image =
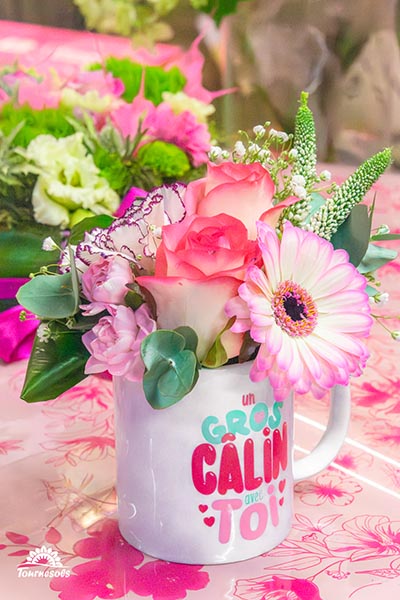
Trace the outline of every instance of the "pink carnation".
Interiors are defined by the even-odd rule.
[[[110,316],[102,317],[92,330],[83,335],[82,340],[91,355],[86,364],[85,374],[93,374],[107,371],[114,376],[122,376],[131,381],[141,381],[145,368],[141,357],[140,350],[142,340],[156,329],[156,324],[150,315],[148,306],[144,304],[134,311],[124,305],[109,307]]]
[[[82,289],[85,296],[91,303],[88,305],[81,305],[84,310],[83,314],[88,315],[98,314],[104,310],[111,304],[122,304],[125,296],[128,291],[126,285],[134,281],[132,270],[129,262],[125,259],[119,256],[114,255],[106,258],[101,257],[95,262],[91,264],[87,270],[82,276]]]
[[[191,156],[193,164],[196,167],[207,162],[207,154],[210,148],[210,135],[206,125],[197,121],[195,116],[191,112],[187,111],[177,114],[175,114],[167,103],[161,103],[156,109],[148,114],[144,122],[143,127],[147,131],[147,135],[155,139],[159,139],[174,144]]]

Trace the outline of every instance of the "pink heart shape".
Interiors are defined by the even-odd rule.
[[[255,413],[254,412],[253,417],[255,422],[257,423],[261,423],[265,417],[265,413],[263,411],[259,411]]]
[[[212,527],[214,525],[215,521],[215,517],[205,517],[203,520],[205,524],[209,527]]]
[[[203,513],[207,511],[208,509],[208,505],[202,504],[201,503],[198,507],[200,511],[201,512]]]

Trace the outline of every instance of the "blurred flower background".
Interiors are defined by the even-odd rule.
[[[292,130],[300,90],[310,92],[310,105],[316,118],[319,135],[319,156],[321,160],[356,163],[385,146],[394,146],[395,166],[400,166],[400,97],[399,4],[397,0],[351,0],[232,0],[223,3],[213,0],[54,0],[50,3],[33,3],[28,0],[1,0],[0,18],[74,28],[83,28],[133,37],[133,41],[140,44],[169,39],[188,47],[200,30],[204,32],[203,49],[207,54],[204,84],[210,89],[237,86],[237,94],[218,100],[217,108],[222,132],[227,136],[236,132],[238,128],[246,129],[271,117],[277,127],[288,131]],[[235,12],[222,19],[224,12]],[[217,25],[208,14],[216,16]]]

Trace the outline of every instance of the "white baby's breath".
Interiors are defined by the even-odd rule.
[[[42,249],[45,251],[52,251],[58,249],[58,246],[50,235],[43,240],[42,247]]]

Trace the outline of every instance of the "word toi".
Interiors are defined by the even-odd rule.
[[[242,410],[238,409],[229,411],[225,416],[225,424],[221,424],[216,416],[209,416],[202,422],[202,434],[205,440],[212,444],[218,444],[224,441],[223,438],[228,433],[234,435],[240,434],[246,436],[252,432],[260,432],[265,426],[273,429],[279,426],[281,419],[282,402],[275,402],[271,408],[263,402],[259,402],[253,406],[250,415]]]
[[[239,529],[241,537],[246,540],[256,540],[264,534],[270,519],[273,526],[278,526],[279,520],[277,500],[274,491],[274,486],[270,485],[267,490],[269,495],[265,502],[257,502],[246,507],[241,514],[239,520]],[[242,500],[238,499],[217,499],[212,504],[212,508],[220,513],[219,524],[219,531],[218,535],[220,543],[225,544],[229,542],[232,534],[234,516],[234,512],[242,508],[243,504]]]

